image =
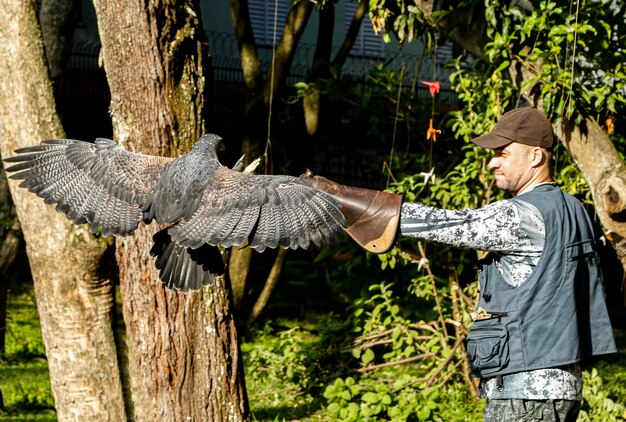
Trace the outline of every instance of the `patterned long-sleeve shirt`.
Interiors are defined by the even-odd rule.
[[[522,285],[529,277],[539,260],[544,246],[545,236],[545,226],[543,218],[537,208],[526,202],[514,198],[498,201],[478,209],[450,210],[431,207],[416,203],[404,203],[401,210],[400,229],[401,235],[457,247],[488,251],[498,255],[497,267],[504,281],[515,287]],[[535,370],[502,376],[501,388],[495,378],[483,379],[479,390],[481,397],[493,399],[557,399],[582,400],[582,371],[578,364],[563,367]]]

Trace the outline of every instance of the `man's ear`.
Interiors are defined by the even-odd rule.
[[[538,167],[545,162],[546,158],[547,158],[543,151],[541,147],[533,147],[531,153],[531,165],[534,167]]]

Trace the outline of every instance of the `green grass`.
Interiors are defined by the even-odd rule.
[[[254,421],[287,421],[296,419],[305,422],[328,420],[324,410],[325,400],[322,395],[324,380],[306,378],[319,374],[316,368],[323,364],[318,347],[319,333],[316,326],[320,323],[318,314],[308,312],[300,307],[292,309],[283,309],[280,304],[275,303],[268,313],[273,314],[266,324],[243,334],[242,346],[250,404]],[[5,410],[0,412],[0,421],[56,421],[48,371],[33,290],[29,288],[9,295],[6,354],[0,362],[0,386]],[[597,363],[596,367],[603,380],[603,388],[610,398],[619,403],[626,403],[626,337],[623,329],[616,329],[616,338],[620,352],[613,358]],[[454,394],[449,397],[447,404],[449,420],[467,421],[480,419],[481,400]],[[284,305],[298,303],[290,300],[283,301],[277,297]]]
[[[0,421],[56,421],[47,363],[45,356],[44,347],[34,295],[32,289],[27,289],[19,293],[9,294],[6,340],[6,354],[0,362],[0,390],[3,398],[4,410],[0,412]]]

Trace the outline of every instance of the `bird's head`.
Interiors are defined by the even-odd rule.
[[[223,152],[225,148],[222,142],[222,138],[215,134],[210,133],[204,135],[200,137],[198,141],[193,145],[192,150],[201,150],[211,152],[216,155],[219,152]]]

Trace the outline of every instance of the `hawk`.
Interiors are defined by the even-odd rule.
[[[356,192],[370,194],[363,205],[355,206],[336,194],[339,186],[343,192],[347,188],[317,176],[255,175],[230,169],[220,163],[217,154],[224,147],[220,136],[206,133],[197,141],[188,153],[177,158],[160,157],[127,151],[110,139],[98,138],[94,143],[68,139],[46,140],[39,145],[16,149],[17,155],[4,160],[12,165],[5,170],[13,173],[10,178],[22,181],[19,186],[33,192],[77,224],[89,224],[91,233],[100,231],[102,236],[126,236],[132,234],[142,221],[147,224],[154,220],[162,227],[153,237],[154,243],[149,253],[154,256],[160,279],[167,287],[183,291],[196,290],[211,283],[215,275],[223,273],[224,264],[218,247],[246,246],[261,252],[268,248],[307,249],[312,244],[320,246],[346,232],[360,243],[361,238],[350,231],[356,220],[366,215],[380,192],[354,188]],[[375,240],[374,252],[378,246]]]

